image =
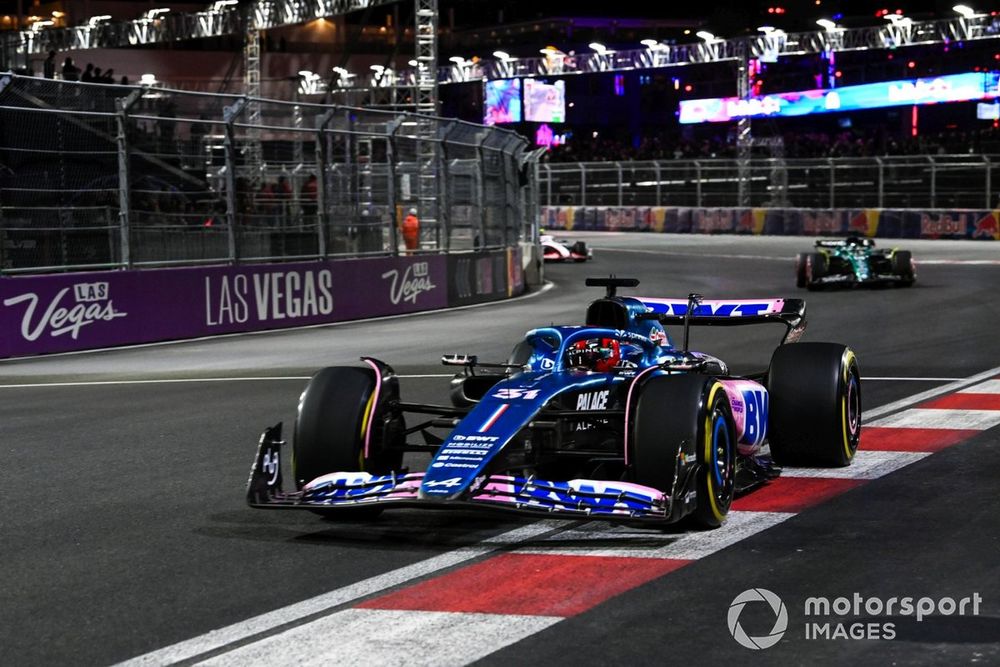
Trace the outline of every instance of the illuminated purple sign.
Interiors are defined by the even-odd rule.
[[[722,122],[745,117],[785,117],[906,105],[915,105],[976,100],[998,96],[998,72],[976,72],[930,78],[901,80],[842,87],[835,89],[821,89],[783,93],[742,99],[736,97],[684,100],[680,102],[680,123],[685,124],[708,122]]]

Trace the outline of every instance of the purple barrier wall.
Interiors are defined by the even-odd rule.
[[[888,238],[929,238],[1000,240],[1000,210],[820,209],[762,208],[579,207],[542,207],[542,227],[551,230],[638,231],[676,233],[720,233],[780,235],[834,236],[857,235]]]
[[[448,305],[447,261],[444,255],[226,267],[201,267],[14,277],[0,277],[0,357],[29,355],[323,323],[441,308]]]

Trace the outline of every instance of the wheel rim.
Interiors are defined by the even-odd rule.
[[[857,438],[860,428],[861,411],[860,404],[860,393],[857,378],[855,374],[851,373],[849,377],[846,400],[847,410],[847,421],[849,436],[852,442]]]
[[[728,499],[730,489],[733,483],[731,459],[731,450],[732,444],[729,426],[723,413],[716,411],[713,421],[712,438],[712,446],[713,458],[711,464],[715,500],[719,507],[723,507]]]

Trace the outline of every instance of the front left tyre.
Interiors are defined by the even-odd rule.
[[[348,367],[327,367],[314,374],[300,397],[293,442],[292,472],[297,490],[319,476],[330,473],[363,471],[378,475],[400,469],[402,462],[402,441],[404,428],[401,415],[390,414],[387,403],[396,385],[378,387],[375,371],[370,368]],[[351,516],[371,517],[379,513],[380,507],[349,510]],[[326,516],[340,516],[339,512],[332,510],[316,510]]]
[[[693,477],[697,504],[690,516],[692,523],[703,528],[716,528],[724,522],[732,502],[735,488],[736,428],[728,398],[721,384],[710,377],[697,374],[653,377],[642,389],[636,402],[633,436],[631,440],[632,476],[636,483],[655,488],[669,494],[686,491],[675,477],[684,470],[683,461],[690,457],[698,463]]]

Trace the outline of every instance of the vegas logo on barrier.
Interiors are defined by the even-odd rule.
[[[786,607],[780,597],[771,591],[761,588],[753,588],[740,593],[732,602],[727,615],[728,627],[731,635],[740,645],[750,649],[757,650],[769,648],[780,641],[788,627],[788,615]],[[752,637],[748,635],[739,622],[740,616],[745,606],[753,602],[764,602],[770,606],[775,615],[775,623],[767,635]]]
[[[390,299],[393,305],[397,305],[402,301],[407,301],[415,305],[418,296],[423,292],[428,292],[436,288],[429,273],[429,266],[427,262],[418,262],[407,266],[401,278],[399,269],[393,269],[382,274],[382,279],[391,279],[390,294]]]

